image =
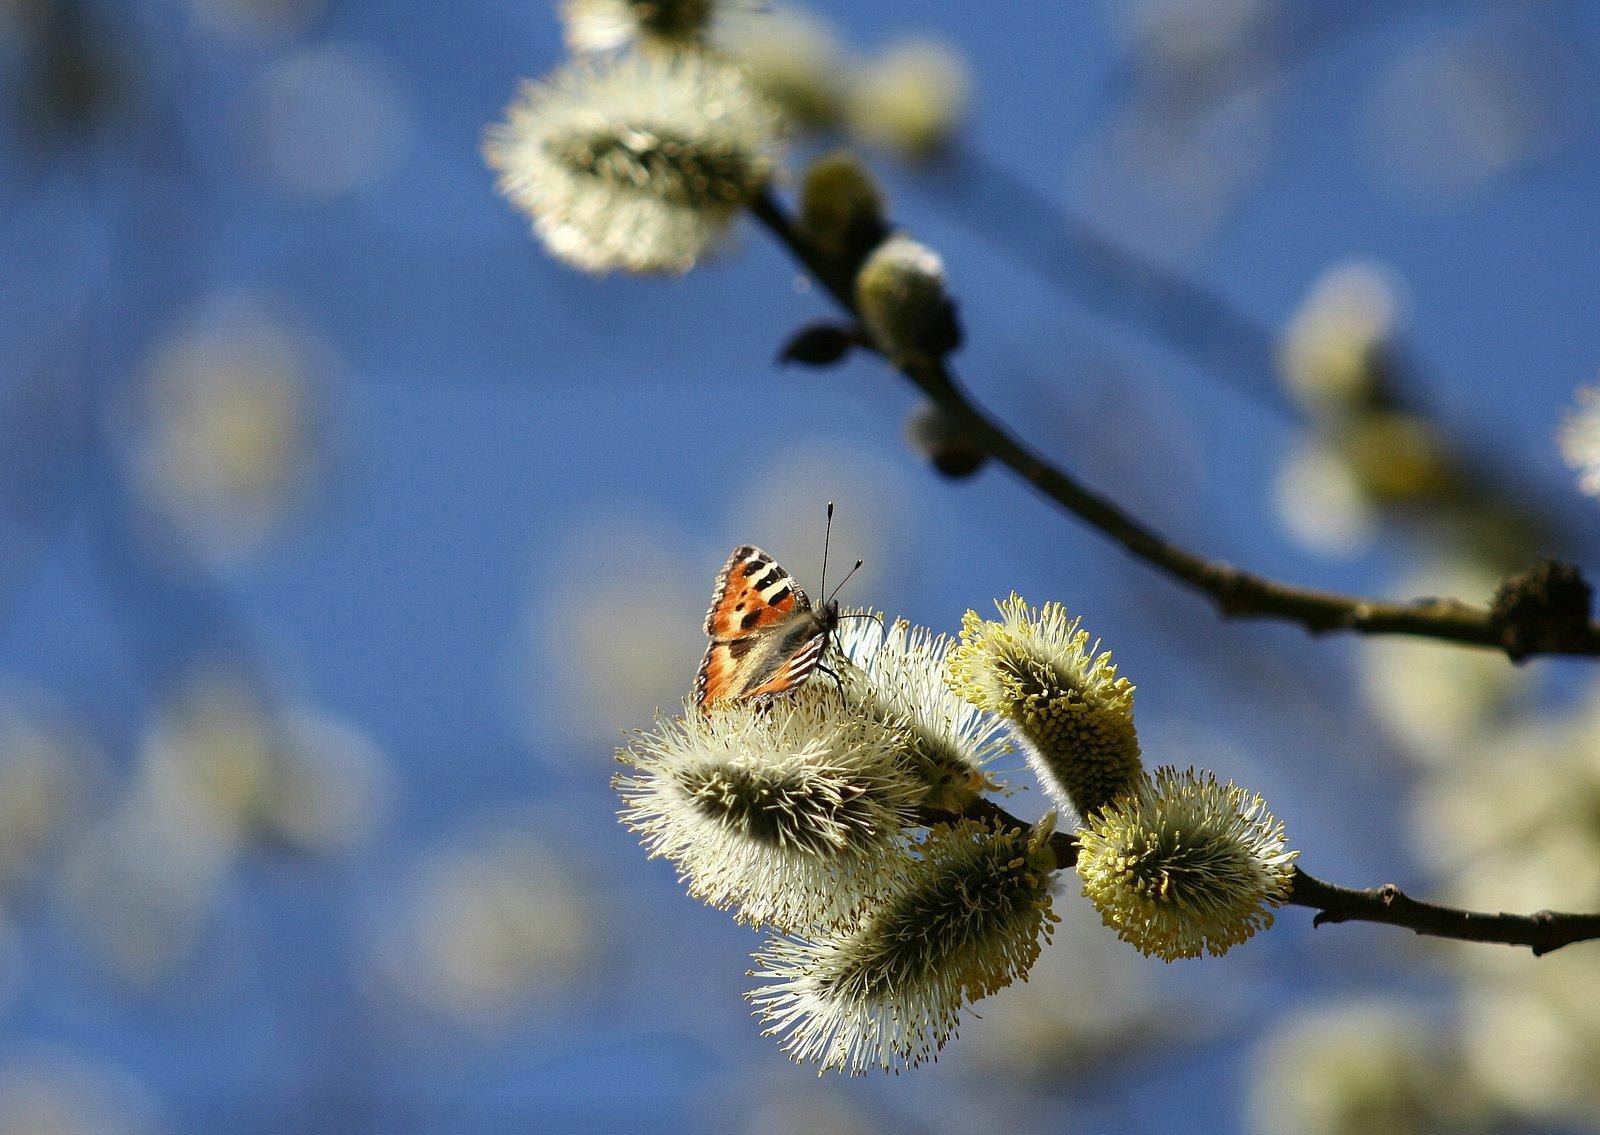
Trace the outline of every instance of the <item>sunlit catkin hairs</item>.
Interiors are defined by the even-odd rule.
[[[561,14],[569,47],[580,52],[607,51],[631,45],[646,47],[694,47],[703,43],[720,4],[715,0],[562,0]]]
[[[945,659],[951,641],[901,620],[885,626],[881,618],[851,617],[841,622],[836,638],[838,648],[851,665],[840,668],[847,702],[873,718],[902,726],[907,742],[905,755],[924,788],[923,806],[955,813],[965,810],[983,792],[994,787],[984,768],[1007,748],[1002,723],[958,698],[944,681]],[[849,616],[876,615],[872,612],[846,612]]]
[[[1313,417],[1326,423],[1349,419],[1382,407],[1390,403],[1391,355],[1401,318],[1401,304],[1396,283],[1380,265],[1352,262],[1335,266],[1319,279],[1289,323],[1279,350],[1279,364],[1287,389]]]
[[[634,771],[618,774],[613,783],[625,803],[620,819],[640,836],[651,855],[673,860],[690,894],[720,908],[735,907],[738,920],[799,933],[832,927],[856,915],[903,859],[902,832],[925,792],[904,758],[906,736],[892,724],[841,710],[835,691],[818,687],[766,707],[737,702],[673,720],[658,719],[654,732],[641,732],[617,757]]]
[[[1592,496],[1600,496],[1600,387],[1587,387],[1578,389],[1575,396],[1575,406],[1564,416],[1558,435],[1559,448],[1565,460],[1579,475],[1578,483],[1581,491]]]
[[[778,107],[787,125],[798,131],[828,130],[838,125],[843,113],[843,97],[852,77],[853,63],[828,24],[810,12],[801,8],[761,0],[730,9],[718,23],[715,47],[738,63],[759,91]]]
[[[851,92],[848,113],[850,130],[869,144],[884,148],[906,162],[925,162],[947,152],[966,115],[972,80],[965,60],[951,45],[929,39],[898,44],[862,68],[862,77]]]
[[[1015,593],[997,605],[1000,621],[984,620],[971,610],[964,616],[959,644],[949,653],[948,674],[952,688],[970,703],[1005,718],[1024,743],[1033,770],[1054,798],[1086,817],[1136,782],[1142,767],[1133,717],[1133,685],[1119,676],[1109,656],[1058,603],[1048,603],[1035,612]]]
[[[702,53],[686,51],[635,54],[574,64],[538,83],[528,84],[508,110],[506,121],[489,129],[483,149],[503,194],[532,217],[535,229],[554,255],[586,271],[687,272],[725,231],[771,176],[777,114],[750,87],[739,70]]]
[[[1108,926],[1141,951],[1167,960],[1223,953],[1272,924],[1271,908],[1287,898],[1296,852],[1286,850],[1283,829],[1260,798],[1229,782],[1220,785],[1210,773],[1164,767],[1091,817],[1077,836],[1080,846],[1076,867],[1089,897]]]
[[[955,1034],[963,1007],[1026,976],[1056,920],[1050,908],[1050,878],[1056,862],[1048,844],[1049,821],[1029,831],[999,830],[970,821],[933,830],[920,848],[921,856],[853,928],[811,939],[775,938],[757,955],[754,975],[769,982],[747,995],[773,1035],[781,1036],[784,1049],[796,1060],[857,1074],[872,1068],[899,1069],[928,1060]]]

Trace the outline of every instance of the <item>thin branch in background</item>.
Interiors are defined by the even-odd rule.
[[[1126,246],[981,151],[962,146],[920,180],[952,219],[1004,255],[1026,266],[1063,295],[1106,318],[1150,334],[1250,402],[1285,420],[1299,419],[1299,411],[1285,395],[1279,378],[1276,331],[1205,285]],[[1539,502],[1542,486],[1523,469],[1508,468],[1495,440],[1457,425],[1451,429],[1457,476],[1464,499],[1480,501],[1546,541],[1593,553],[1600,550],[1585,514]],[[1295,14],[1302,25],[1280,65],[1225,88],[1193,110],[1200,121],[1243,98],[1259,98],[1327,56],[1339,52],[1383,21],[1415,18],[1429,9],[1448,10],[1457,5],[1453,1],[1427,5],[1393,5],[1383,12],[1360,5]],[[1424,370],[1408,351],[1390,359],[1407,379],[1390,408],[1434,419],[1416,396]]]
[[[1234,51],[1222,78],[1200,93],[1182,79],[1193,74],[1193,68],[1181,68],[1177,84],[1162,84],[1158,75],[1153,96],[1194,122],[1204,123],[1247,100],[1260,100],[1270,91],[1287,86],[1323,62],[1337,57],[1344,49],[1395,21],[1455,5],[1459,0],[1410,0],[1373,3],[1369,0],[1287,7],[1273,13],[1260,37],[1269,40],[1276,50]],[[1096,93],[1083,103],[1085,118],[1103,120],[1136,99],[1152,77],[1141,73],[1135,57],[1124,54],[1113,66]]]
[[[932,168],[922,184],[930,185],[952,219],[1000,253],[1025,266],[1061,294],[1116,323],[1145,332],[1252,404],[1285,421],[1300,421],[1301,414],[1284,393],[1279,372],[1277,334],[1227,298],[1181,272],[1141,256],[986,155],[969,148],[955,152],[946,166]],[[1592,527],[1573,510],[1537,505],[1543,487],[1521,469],[1505,467],[1501,447],[1455,424],[1449,431],[1459,466],[1455,471],[1465,498],[1485,502],[1534,532],[1548,534],[1566,547],[1597,550]],[[1436,419],[1415,395],[1427,370],[1412,351],[1392,347],[1389,362],[1401,380],[1385,392],[1393,410]]]
[[[969,444],[1004,464],[1030,485],[1143,561],[1210,598],[1225,617],[1269,619],[1297,624],[1312,634],[1336,632],[1407,635],[1501,650],[1515,660],[1539,654],[1600,655],[1600,625],[1588,620],[1530,642],[1524,630],[1497,620],[1488,608],[1443,598],[1397,603],[1289,585],[1199,555],[1173,543],[1106,498],[1029,449],[968,397],[949,366],[936,364],[900,367],[901,373],[938,405],[967,436]],[[752,213],[825,288],[846,313],[857,315],[852,285],[814,251],[775,197],[766,192],[752,205]]]
[[[1177,271],[1144,258],[1044,194],[1014,172],[975,149],[963,148],[923,179],[951,218],[999,252],[1030,268],[1043,281],[1106,318],[1149,333],[1251,401],[1286,421],[1296,416],[1279,383],[1273,332],[1228,300]]]

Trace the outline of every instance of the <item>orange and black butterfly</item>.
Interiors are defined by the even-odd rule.
[[[830,673],[822,661],[841,617],[838,604],[832,597],[815,609],[804,590],[769,554],[751,545],[736,547],[719,573],[704,629],[711,640],[695,680],[694,696],[697,707],[703,711],[724,700],[768,700],[797,691],[818,668]]]

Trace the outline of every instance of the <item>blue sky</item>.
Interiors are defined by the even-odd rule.
[[[877,1130],[972,1130],[986,1114],[1048,1130],[1238,1130],[1252,1049],[1281,1012],[1320,999],[1419,991],[1433,1013],[1450,1014],[1449,979],[1381,927],[1311,930],[1301,912],[1227,959],[1141,971],[1162,1000],[1213,1022],[1202,1037],[1135,1047],[1093,1074],[1000,1089],[962,1049],[986,1024],[975,1018],[938,1068],[890,1079],[820,1083],[758,1037],[739,996],[753,936],[686,899],[615,822],[607,783],[614,741],[655,703],[635,690],[591,688],[628,656],[625,599],[648,609],[650,641],[691,681],[703,595],[734,542],[768,545],[803,581],[815,578],[822,502],[840,499],[839,559],[870,559],[851,597],[945,630],[1011,589],[1079,611],[1138,685],[1145,751],[1160,762],[1208,764],[1268,795],[1312,871],[1346,883],[1427,882],[1405,837],[1404,772],[1356,697],[1356,648],[1272,626],[1221,625],[1204,603],[1134,563],[996,469],[961,484],[937,479],[900,440],[911,392],[869,358],[817,373],[774,369],[777,346],[827,307],[760,233],[684,280],[585,279],[546,256],[493,188],[477,146],[520,80],[559,64],[560,28],[545,4],[330,1],[292,31],[241,40],[218,33],[186,5],[82,4],[91,29],[126,55],[132,100],[90,141],[36,146],[13,116],[0,154],[11,214],[0,234],[12,299],[0,321],[12,407],[0,446],[8,477],[0,679],[48,695],[92,739],[107,800],[136,778],[159,707],[193,667],[242,656],[271,696],[337,716],[383,754],[388,806],[362,845],[332,860],[250,847],[230,862],[190,955],[154,988],[133,989],[104,973],[61,899],[54,866],[6,904],[1,1037],[12,1052],[61,1051],[129,1077],[171,1131],[747,1131],[768,1098],[853,1110]],[[1296,65],[1210,111],[1188,184],[1161,183],[1160,133],[1128,135],[1142,83],[1110,4],[817,3],[863,53],[911,31],[945,36],[969,57],[977,100],[962,146],[1272,328],[1281,326],[1324,269],[1350,257],[1382,261],[1404,285],[1416,398],[1473,452],[1544,494],[1567,523],[1565,551],[1595,551],[1592,528],[1551,440],[1564,406],[1600,364],[1596,4],[1333,4],[1351,23],[1326,44],[1302,7],[1284,5],[1282,45],[1315,44]],[[1260,372],[1219,373],[985,240],[971,210],[1004,196],[948,190],[971,167],[928,173],[883,165],[896,220],[944,255],[967,331],[957,362],[976,395],[1032,442],[1202,551],[1307,584],[1387,592],[1421,553],[1402,531],[1354,561],[1332,562],[1295,547],[1276,520],[1270,485],[1301,424]],[[247,557],[173,566],[143,543],[120,423],[159,346],[225,298],[245,295],[314,345],[314,457],[288,521]],[[431,856],[523,831],[592,911],[581,963],[518,993],[527,1003],[485,1033],[402,1007],[381,944]],[[1513,141],[1492,171],[1439,166],[1439,66],[1490,44],[1505,75],[1541,78],[1526,100],[1482,110]],[[285,131],[327,178],[298,189],[262,157],[264,130]],[[352,132],[320,145],[302,117],[355,88]],[[261,126],[276,91],[295,94],[319,66],[355,75]],[[757,387],[769,413],[731,413]],[[1575,664],[1540,663],[1558,691]]]

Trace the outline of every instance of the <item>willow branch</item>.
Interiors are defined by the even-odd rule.
[[[1600,914],[1567,913],[1542,910],[1526,915],[1501,912],[1492,913],[1461,910],[1411,898],[1393,884],[1357,890],[1327,883],[1297,869],[1287,903],[1318,910],[1312,925],[1353,921],[1380,923],[1408,928],[1418,934],[1474,942],[1496,943],[1528,947],[1536,957],[1576,942],[1600,939]]]
[[[1315,909],[1314,926],[1345,922],[1368,922],[1402,927],[1420,935],[1464,941],[1528,947],[1536,957],[1574,943],[1600,939],[1600,914],[1567,913],[1542,910],[1528,915],[1469,911],[1412,899],[1393,884],[1360,890],[1327,883],[1296,867],[1285,904]],[[982,798],[964,814],[1019,830],[1029,825],[991,801]],[[1059,869],[1070,869],[1076,862],[1079,847],[1073,836],[1057,831],[1049,839]]]
[[[969,398],[949,366],[939,363],[925,367],[902,366],[899,371],[960,427],[973,447],[1000,462],[1037,490],[1136,557],[1210,599],[1224,617],[1265,619],[1294,623],[1313,635],[1340,632],[1405,635],[1500,650],[1516,661],[1535,654],[1600,655],[1600,625],[1593,622],[1532,644],[1492,617],[1488,608],[1452,600],[1431,598],[1399,603],[1290,585],[1201,556],[1170,541],[1142,521],[1028,448]],[[752,206],[752,212],[849,315],[857,315],[852,283],[814,251],[776,200],[767,193]]]

